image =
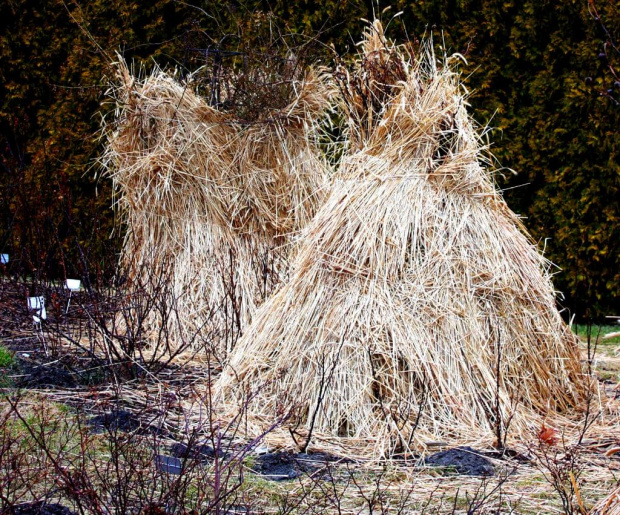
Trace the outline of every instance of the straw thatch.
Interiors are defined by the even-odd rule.
[[[335,72],[342,88],[343,110],[349,118],[351,145],[327,200],[308,227],[287,283],[262,306],[232,354],[218,385],[222,402],[234,402],[251,390],[256,390],[251,414],[258,427],[268,422],[286,401],[298,403],[299,415],[290,428],[302,440],[312,430],[316,442],[351,442],[359,453],[378,457],[404,451],[430,440],[491,441],[509,426],[517,435],[539,416],[550,416],[572,407],[579,399],[584,386],[575,339],[558,314],[547,262],[495,188],[484,154],[485,149],[468,113],[465,93],[448,61],[440,68],[428,48],[414,58],[386,41],[377,22],[367,32],[360,56],[350,71],[342,66]]]
[[[102,162],[115,187],[118,210],[128,230],[124,250],[134,274],[145,268],[171,269],[178,319],[174,320],[172,329],[179,340],[192,339],[195,335],[213,340],[215,349],[230,348],[256,308],[287,272],[290,236],[307,224],[323,197],[322,189],[326,180],[326,165],[317,148],[316,127],[329,105],[333,90],[325,73],[314,68],[300,72],[292,65],[288,76],[277,78],[290,98],[284,108],[270,110],[268,105],[249,123],[238,119],[233,111],[217,110],[194,91],[192,81],[182,83],[160,69],[141,79],[132,75],[122,60],[117,66],[117,81],[109,93],[116,104],[113,120],[104,126],[107,142]],[[226,105],[226,98],[221,98],[221,105]]]

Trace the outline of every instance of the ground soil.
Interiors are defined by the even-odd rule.
[[[325,453],[293,453],[277,452],[260,455],[255,461],[251,469],[265,479],[275,481],[291,480],[305,475],[314,476],[320,476],[325,474],[327,468],[336,463],[342,463],[345,459]]]
[[[493,476],[495,473],[495,468],[492,462],[484,456],[483,451],[478,451],[470,447],[466,446],[449,449],[432,454],[424,458],[424,464],[440,468],[448,472],[472,476]]]
[[[17,505],[13,508],[12,515],[75,515],[75,513],[68,508],[59,504],[51,503],[53,504],[39,503],[26,503]]]

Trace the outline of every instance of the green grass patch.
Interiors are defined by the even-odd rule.
[[[608,325],[591,325],[591,336],[594,340],[597,336],[602,339],[609,334],[616,333],[620,332],[620,324]],[[587,337],[588,326],[586,325],[576,324],[572,326],[572,331],[581,338],[586,339]],[[616,336],[613,338],[616,342],[620,342],[620,336]]]
[[[605,347],[618,347],[620,344],[620,334],[615,335],[615,333],[620,333],[620,325],[606,325],[596,326],[592,325],[590,333],[591,343],[596,343],[601,351]],[[586,342],[588,334],[588,325],[573,325],[572,330],[582,341]]]
[[[8,368],[12,367],[15,363],[15,359],[13,353],[8,349],[0,344],[0,368]]]

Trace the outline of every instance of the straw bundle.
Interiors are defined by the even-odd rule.
[[[126,259],[130,260],[135,274],[145,267],[156,270],[171,268],[175,302],[180,316],[172,329],[178,339],[186,341],[197,336],[213,339],[216,348],[229,349],[259,304],[288,271],[289,238],[310,220],[322,199],[322,191],[326,178],[326,165],[316,147],[316,126],[324,114],[333,90],[325,73],[314,69],[280,78],[287,86],[292,98],[282,110],[262,109],[262,115],[249,123],[239,121],[233,113],[213,108],[192,89],[192,82],[183,84],[159,69],[143,79],[132,76],[122,60],[117,67],[118,81],[109,93],[117,106],[113,121],[103,127],[108,141],[102,162],[116,189],[119,212],[128,228],[125,244]]]
[[[287,283],[259,309],[253,322],[235,348],[218,384],[223,402],[234,402],[256,387],[253,415],[258,428],[267,423],[289,398],[299,405],[299,418],[292,423],[296,432],[314,431],[315,441],[336,442],[335,437],[348,437],[358,452],[377,457],[407,451],[430,440],[491,440],[509,424],[518,434],[539,415],[549,416],[573,406],[581,398],[581,372],[575,339],[557,313],[548,264],[528,237],[518,217],[506,205],[485,167],[484,147],[466,110],[466,99],[457,74],[447,65],[439,69],[430,49],[415,59],[386,41],[379,22],[368,29],[361,54],[351,71],[341,67],[335,72],[342,89],[343,108],[349,119],[351,145],[327,200],[308,227]]]

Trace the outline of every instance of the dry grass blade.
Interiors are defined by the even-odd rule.
[[[301,73],[293,66],[285,89],[291,97],[287,106],[279,110],[267,109],[250,124],[237,119],[233,113],[216,109],[194,91],[191,81],[183,84],[159,69],[144,78],[133,76],[122,60],[117,67],[117,79],[109,93],[117,108],[112,119],[104,127],[107,145],[101,161],[116,190],[116,205],[128,230],[125,246],[125,257],[138,271],[147,262],[155,269],[163,263],[172,263],[175,294],[183,318],[174,329],[180,339],[195,339],[196,334],[214,335],[214,349],[225,351],[230,349],[260,303],[287,273],[291,236],[305,226],[321,204],[326,178],[326,164],[317,148],[317,125],[329,106],[333,91],[328,77],[321,70],[309,69]],[[153,320],[153,329],[165,322]]]
[[[603,499],[590,511],[590,515],[620,515],[620,486],[613,490],[610,494]]]
[[[589,380],[582,373],[576,340],[558,314],[548,263],[493,185],[483,144],[466,109],[466,96],[449,60],[440,68],[429,46],[416,58],[387,42],[377,21],[367,32],[362,54],[351,69],[338,68],[336,75],[342,90],[343,111],[349,118],[352,142],[328,198],[306,230],[288,282],[264,304],[235,349],[218,385],[224,402],[233,402],[254,385],[269,385],[260,391],[253,416],[258,428],[276,414],[285,397],[300,404],[297,434],[314,431],[315,443],[349,446],[354,454],[376,457],[409,451],[430,441],[492,443],[509,425],[515,438],[523,435],[544,416],[551,418],[577,405]]]

